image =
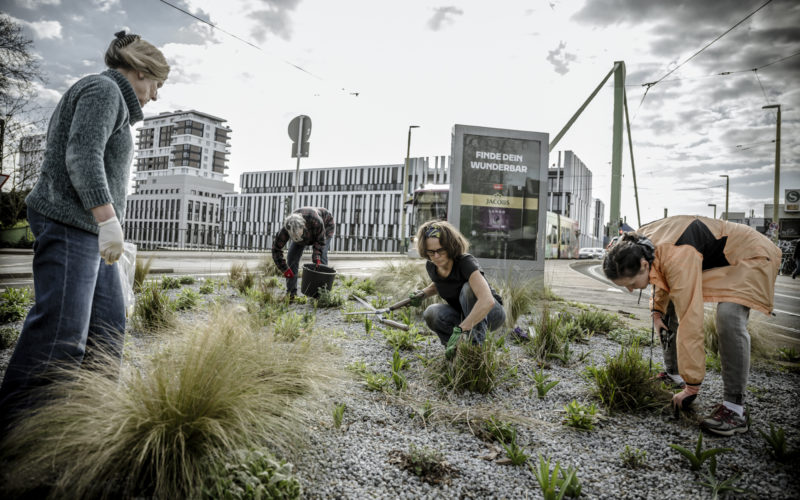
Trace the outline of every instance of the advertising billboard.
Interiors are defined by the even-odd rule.
[[[452,221],[470,241],[470,251],[487,268],[509,268],[509,262],[526,269],[543,269],[544,259],[542,232],[545,226],[543,206],[546,195],[548,136],[542,133],[455,125],[453,136],[453,164],[451,173],[452,193],[449,212],[452,216]]]

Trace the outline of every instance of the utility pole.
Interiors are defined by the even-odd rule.
[[[720,175],[720,177],[722,177],[726,178],[726,190],[725,207],[725,211],[724,220],[728,222],[729,216],[729,175]]]
[[[779,196],[780,174],[780,148],[781,126],[781,104],[775,104],[773,105],[763,106],[762,109],[768,109],[777,108],[776,140],[775,159],[774,187],[773,206],[773,214],[772,223],[779,224]],[[778,229],[774,232],[778,235]]]
[[[715,204],[708,204],[709,207],[713,207],[714,211],[714,213],[713,218],[716,219],[716,213],[717,205]]]
[[[400,227],[401,235],[401,253],[407,252],[408,248],[406,224],[406,208],[408,184],[408,175],[410,160],[410,146],[412,129],[420,127],[417,125],[410,125],[408,129],[407,148],[407,153],[403,172],[401,202],[401,223]]]
[[[623,115],[625,92],[625,77],[626,71],[624,61],[615,61],[614,70],[614,99],[612,133],[612,166],[610,212],[611,233],[615,235],[619,234],[621,183],[622,144],[623,122]]]

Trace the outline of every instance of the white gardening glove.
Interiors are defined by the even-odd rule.
[[[122,228],[117,217],[115,216],[102,222],[98,223],[99,229],[98,241],[100,256],[105,260],[106,264],[110,265],[119,260],[124,250],[124,237]]]

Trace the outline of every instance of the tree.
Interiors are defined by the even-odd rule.
[[[35,102],[34,82],[43,81],[40,67],[33,53],[33,41],[25,37],[22,31],[22,27],[6,15],[0,14],[0,173],[7,174],[10,178],[3,187],[0,204],[3,213],[2,226],[12,225],[20,218],[24,218],[24,199],[34,182],[39,170],[17,164],[18,156],[26,146],[25,138],[41,132],[46,122],[41,109]]]

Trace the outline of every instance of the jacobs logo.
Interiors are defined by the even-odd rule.
[[[499,193],[495,193],[494,195],[487,197],[486,201],[488,205],[499,206],[510,206],[511,202],[508,198]]]

